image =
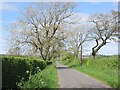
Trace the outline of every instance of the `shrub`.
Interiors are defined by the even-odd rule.
[[[66,54],[62,56],[63,65],[64,64],[68,64],[74,60],[75,58],[75,56],[71,53],[64,53]]]
[[[37,88],[41,88],[46,87],[46,85],[45,81],[42,77],[41,72],[39,72],[33,75],[30,75],[29,78],[30,79],[26,81],[20,80],[22,81],[17,84],[19,88],[24,89],[33,88],[31,89]]]
[[[38,71],[38,69],[42,70],[46,67],[48,63],[46,61],[42,60],[34,60],[34,58],[19,57],[13,56],[1,56],[2,62],[2,67],[3,65],[2,70],[2,87],[5,88],[11,89],[12,88],[17,88],[17,83],[21,81],[21,80],[26,81],[28,80],[30,74],[29,74],[30,72],[32,76],[33,75]],[[49,63],[50,65],[50,60]]]
[[[58,79],[57,74],[57,69],[55,67],[55,63],[54,63],[51,65],[47,66],[44,70],[40,71],[39,71],[35,74],[34,75],[30,75],[29,80],[25,81],[20,80],[22,81],[18,83],[18,87],[22,90],[27,89],[37,90],[38,88],[40,90],[40,88],[45,88],[43,90],[46,88],[46,90],[49,90],[49,88],[58,88],[58,86],[57,81],[58,83],[57,77]]]

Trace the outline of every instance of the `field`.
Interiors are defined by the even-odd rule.
[[[97,56],[94,61],[93,58],[87,57],[89,58],[84,58],[83,61],[83,65],[81,68],[80,63],[80,61],[77,57],[77,59],[72,56],[68,55],[68,56],[63,58],[62,61],[62,63],[67,65],[70,66],[70,67],[82,72],[87,74],[98,79],[99,80],[109,85],[114,88],[117,88],[118,86],[118,56]]]

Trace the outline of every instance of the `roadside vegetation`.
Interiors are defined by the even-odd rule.
[[[46,61],[38,59],[34,59],[34,57],[29,58],[31,57],[19,56],[3,56],[5,55],[0,56],[0,57],[2,61],[2,88],[6,89],[10,88],[8,89],[17,88],[23,88],[21,87],[31,88],[32,86],[36,86],[32,88],[34,88],[38,87],[39,88],[43,88],[48,87],[46,88],[53,87],[57,87],[56,82],[57,78],[57,74],[55,69],[56,69],[52,63],[54,62],[54,60]],[[39,82],[38,84],[36,81],[37,79]],[[45,78],[45,83],[43,83],[44,81]],[[31,85],[31,81],[33,82]],[[52,82],[49,84],[47,83]],[[37,84],[37,86],[34,85]],[[42,72],[42,76],[41,74]],[[34,76],[34,80],[33,78]],[[52,87],[51,85],[52,83]],[[38,79],[39,78],[41,79]]]
[[[109,85],[114,88],[117,88],[118,86],[118,56],[96,56],[96,57],[93,61],[93,58],[89,57],[83,59],[83,66],[80,66],[80,61],[79,59],[74,57],[74,55],[70,54],[66,55],[66,56],[62,58],[62,63],[69,66],[70,67],[87,74],[98,79],[103,82]]]
[[[37,73],[35,75],[31,75],[29,78],[29,80],[25,81],[20,81],[22,82],[18,83],[18,86],[22,89],[30,88],[34,90],[34,89],[39,88],[44,88],[48,89],[53,88],[57,88],[60,86],[56,83],[58,83],[57,68],[56,70],[55,63],[54,63],[51,65],[47,66],[44,70]]]

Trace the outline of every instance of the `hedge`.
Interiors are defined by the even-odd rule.
[[[39,70],[43,70],[47,65],[53,63],[50,61],[46,61],[38,59],[30,58],[23,57],[9,56],[1,56],[2,62],[2,88],[4,89],[8,89],[17,88],[17,83],[18,83],[22,80],[27,81],[29,77],[30,74],[33,75],[37,72],[38,72],[38,68]]]

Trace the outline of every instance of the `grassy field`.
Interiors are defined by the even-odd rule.
[[[64,58],[62,59],[62,63],[67,65],[70,66],[70,67],[83,72],[91,76],[96,78],[105,83],[111,86],[112,87],[117,88],[118,86],[118,56],[109,56],[105,57],[105,56],[96,57],[94,61],[91,57],[90,59],[90,57],[83,60],[83,65],[81,68],[80,64],[79,59],[76,59],[72,56],[67,57],[69,58]]]
[[[36,73],[36,74],[31,76],[28,81],[24,82],[20,81],[22,82],[18,83],[18,86],[23,89],[30,88],[32,88],[34,90],[36,88],[47,88],[47,90],[48,90],[49,87],[49,89],[54,88],[58,88],[59,87],[58,82],[57,70],[55,66],[55,63],[53,63],[53,64],[46,67],[43,71]]]

